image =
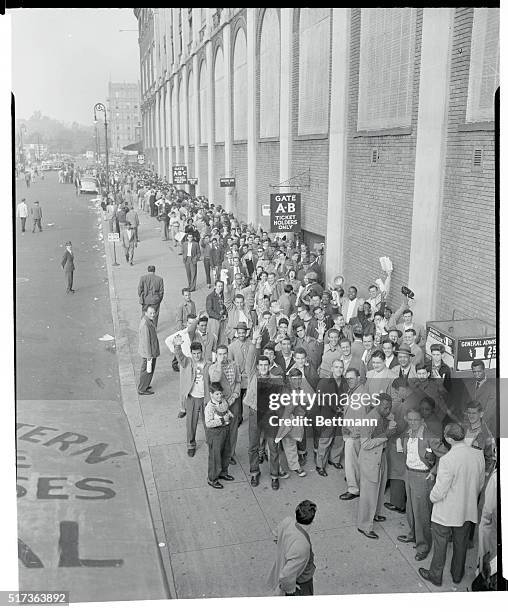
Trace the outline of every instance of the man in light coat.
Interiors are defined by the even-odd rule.
[[[314,558],[311,541],[307,531],[309,525],[313,522],[317,509],[317,505],[308,500],[304,500],[295,509],[296,521],[290,517],[286,517],[277,527],[276,541],[277,545],[277,557],[269,575],[269,586],[271,594],[304,596],[313,595],[313,578],[315,570]]]
[[[133,267],[133,262],[134,250],[136,246],[136,236],[135,231],[131,226],[130,222],[125,223],[125,228],[122,232],[122,245],[124,250],[126,261]]]
[[[19,217],[21,225],[21,231],[23,235],[25,232],[26,221],[28,216],[28,207],[26,203],[26,199],[24,197],[19,204],[17,206],[17,216]]]
[[[160,354],[159,342],[154,321],[156,313],[154,305],[147,306],[147,308],[140,322],[139,329],[139,346],[138,351],[143,360],[142,362],[138,390],[138,395],[152,395],[155,393],[151,389],[151,383],[155,368],[157,358]]]
[[[464,427],[458,423],[449,423],[444,429],[444,439],[451,447],[449,452],[440,459],[435,485],[430,493],[430,500],[433,504],[431,523],[433,550],[433,557],[429,569],[419,567],[419,575],[436,586],[441,586],[443,570],[445,566],[448,542],[451,535],[453,543],[453,555],[450,570],[454,584],[460,583],[464,575],[468,541],[472,526],[478,522],[478,498],[485,481],[485,461],[482,453],[466,444]]]

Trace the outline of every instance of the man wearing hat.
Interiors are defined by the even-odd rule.
[[[248,327],[245,322],[241,321],[236,324],[236,338],[233,339],[228,348],[228,357],[237,364],[240,370],[241,378],[240,404],[239,417],[239,425],[243,419],[243,401],[248,385],[249,380],[255,370],[256,364],[257,348],[260,348],[261,342],[261,334],[253,334],[252,342],[247,340]]]
[[[66,293],[70,293],[74,294],[75,290],[72,288],[73,284],[73,273],[75,269],[74,262],[74,256],[72,250],[72,245],[70,241],[65,243],[66,249],[62,260],[61,265],[65,275],[67,287],[66,288]]]
[[[398,349],[402,336],[402,331],[395,327],[392,327],[388,329],[387,333],[388,335],[388,339],[395,345],[395,349]]]
[[[409,379],[417,378],[415,366],[411,361],[411,359],[414,355],[407,343],[402,343],[397,352],[397,358],[400,364],[391,369],[397,379],[401,379],[405,383],[407,383]]]
[[[134,250],[136,246],[136,232],[132,227],[130,222],[127,222],[122,232],[122,247],[123,245],[126,261],[133,267],[133,262]]]

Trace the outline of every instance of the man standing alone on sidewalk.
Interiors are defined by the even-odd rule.
[[[17,207],[17,215],[20,219],[21,225],[21,229],[23,235],[25,232],[26,221],[28,216],[28,209],[25,198],[23,198]]]
[[[138,291],[139,301],[142,306],[142,314],[144,314],[148,306],[153,306],[155,313],[153,320],[155,328],[157,328],[160,305],[164,295],[164,284],[163,279],[155,274],[155,266],[151,265],[148,268],[148,274],[141,276],[138,286]]]
[[[149,305],[140,322],[139,329],[139,347],[138,351],[143,360],[142,361],[138,390],[138,395],[151,395],[155,393],[150,390],[156,363],[156,359],[160,354],[159,342],[154,321],[156,312],[154,306]]]
[[[127,263],[133,266],[133,262],[134,250],[136,246],[136,238],[134,229],[131,226],[130,222],[127,222],[121,236],[122,243],[124,250]]]
[[[38,201],[35,201],[31,209],[31,213],[33,221],[33,226],[32,233],[34,233],[37,226],[40,232],[42,232],[41,221],[42,223],[42,209]]]
[[[61,264],[63,270],[66,278],[66,293],[73,293],[76,291],[72,288],[73,282],[73,273],[75,268],[74,263],[74,256],[72,252],[72,245],[70,241],[65,243],[66,249]]]
[[[295,509],[296,521],[291,517],[287,517],[278,525],[276,537],[277,547],[277,557],[269,577],[269,584],[273,594],[290,596],[306,596],[313,595],[313,577],[315,570],[314,557],[310,537],[307,531],[315,516],[317,509],[316,504],[308,500],[304,500]]]

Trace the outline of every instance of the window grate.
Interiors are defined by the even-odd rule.
[[[474,148],[473,153],[473,168],[478,170],[483,168],[483,149],[481,148]]]
[[[371,150],[371,154],[370,161],[371,159],[371,164],[375,164],[378,162],[379,158],[379,150],[378,148],[374,148]]]

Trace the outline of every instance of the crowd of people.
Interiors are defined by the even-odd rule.
[[[101,195],[109,230],[120,234],[127,262],[132,265],[134,250],[138,243],[141,210],[160,222],[161,240],[171,245],[182,259],[188,281],[175,314],[175,331],[164,342],[174,354],[173,368],[181,377],[177,417],[186,419],[187,456],[192,457],[197,453],[196,432],[200,419],[203,424],[208,452],[208,484],[219,491],[232,477],[228,467],[237,463],[238,428],[248,420],[248,451],[251,487],[259,486],[262,463],[267,465],[273,491],[279,491],[281,479],[307,477],[310,452],[318,477],[325,479],[330,469],[343,470],[348,487],[338,495],[342,504],[358,498],[358,532],[372,540],[380,538],[374,526],[386,520],[386,511],[407,515],[407,532],[397,536],[400,542],[414,544],[416,560],[423,561],[433,551],[430,568],[419,568],[421,578],[441,586],[448,541],[453,541],[452,580],[460,584],[465,570],[466,553],[477,534],[479,546],[478,569],[487,582],[494,575],[496,493],[495,396],[482,361],[473,361],[469,380],[458,381],[444,359],[445,347],[437,342],[427,347],[425,321],[415,321],[411,305],[414,294],[403,286],[398,309],[390,306],[396,300],[391,285],[393,265],[386,257],[382,267],[386,275],[364,288],[346,285],[339,274],[327,285],[323,268],[324,248],[310,249],[298,235],[275,235],[235,219],[233,215],[202,197],[194,197],[148,172],[129,170],[111,173],[109,189]],[[153,395],[152,382],[160,349],[157,331],[160,305],[164,297],[164,281],[152,265],[137,286],[142,315],[139,331],[139,353],[142,359],[138,394]],[[208,294],[202,304],[193,300],[198,284],[200,263]],[[272,398],[291,392],[298,400],[271,406]],[[297,575],[290,587],[299,591]]]

